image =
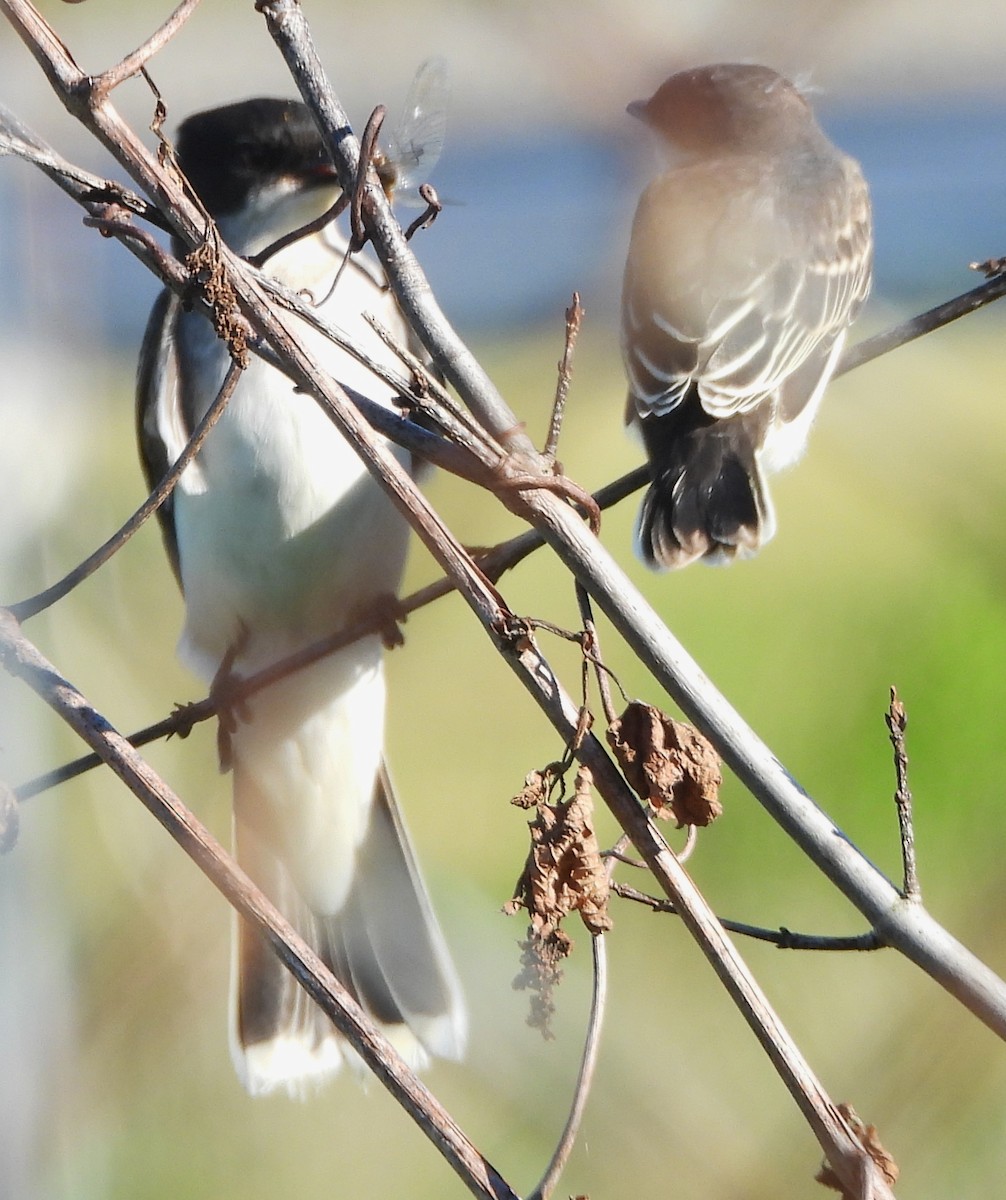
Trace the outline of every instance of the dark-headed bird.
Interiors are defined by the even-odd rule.
[[[402,823],[383,762],[385,689],[381,639],[373,634],[254,694],[240,712],[232,738],[235,849],[241,864],[414,1066],[431,1054],[458,1058],[465,1043],[466,1019],[458,983]],[[327,415],[279,371],[256,356],[242,374],[228,406],[159,515],[187,608],[179,654],[208,682],[222,671],[242,678],[359,619],[399,587],[409,527]],[[339,196],[330,155],[305,106],[288,100],[256,99],[195,115],[182,124],[176,144],[180,166],[227,243],[240,255],[255,255],[322,214]],[[297,1095],[336,1070],[350,1050],[326,1015],[313,1003],[255,930],[239,919],[233,959],[232,1049],[239,1075],[252,1094],[284,1089]],[[156,302],[145,337],[139,373],[138,422],[143,463],[151,485],[172,465],[221,387],[231,359],[207,318],[166,291]],[[408,331],[381,273],[355,256],[332,289],[347,246],[332,224],[268,257],[266,271],[317,303],[321,317],[345,331],[376,361],[397,369],[396,358],[363,317],[370,312],[404,342]],[[334,380],[390,408],[396,392],[324,336],[291,317],[286,323]],[[394,450],[405,466],[414,468],[406,451]]]

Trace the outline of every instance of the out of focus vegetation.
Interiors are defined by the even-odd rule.
[[[1006,972],[1002,716],[1006,701],[1006,406],[1002,402],[1002,314],[991,311],[928,338],[833,384],[803,465],[774,484],[780,534],[756,561],[721,570],[696,567],[669,578],[629,569],[690,652],[841,827],[888,874],[900,871],[891,759],[882,715],[894,682],[909,709],[909,749],[923,892],[934,914],[1001,973]],[[106,771],[25,804],[19,849],[5,862],[4,921],[26,935],[3,966],[2,1060],[26,1064],[18,1078],[40,1128],[31,1169],[38,1198],[260,1200],[276,1197],[462,1196],[461,1186],[380,1088],[345,1077],[309,1103],[248,1100],[229,1067],[225,1028],[229,915],[224,902],[130,795]],[[524,859],[524,816],[507,804],[528,771],[562,749],[460,603],[452,598],[413,617],[391,662],[390,754],[399,789],[470,998],[474,1032],[467,1062],[433,1069],[429,1081],[473,1139],[519,1190],[533,1185],[563,1122],[589,990],[589,951],[582,935],[560,992],[556,1040],[546,1043],[524,1025],[527,998],[511,991],[523,925],[500,914]],[[816,1195],[817,1146],[709,970],[674,920],[615,905],[610,1008],[600,1067],[583,1136],[561,1189],[596,1197],[768,1197]],[[904,1194],[920,1200],[992,1194],[1006,1173],[1006,1053],[998,1040],[898,955],[794,955],[751,943],[742,949],[834,1098],[850,1100],[901,1163]],[[152,527],[88,584],[27,630],[118,728],[138,727],[198,692],[172,658],[181,605]],[[726,816],[702,837],[690,870],[725,917],[836,934],[861,931],[862,920],[803,859],[732,778],[726,782]],[[125,363],[82,399],[85,470],[6,572],[4,598],[48,582],[110,531],[142,495],[129,415],[131,365]],[[635,464],[639,453],[620,433],[622,384],[616,347],[587,317],[560,454],[569,474],[593,488]],[[543,434],[562,340],[559,317],[551,330],[481,347],[485,363],[531,431]],[[150,749],[149,758],[224,841],[228,838],[227,782],[216,775],[212,730]],[[5,749],[14,782],[78,751],[71,738],[25,694],[4,684],[2,699],[21,732]],[[577,624],[569,580],[542,554],[501,583],[514,609],[569,626]],[[429,489],[451,525],[468,543],[491,543],[517,527],[499,505],[442,476]],[[626,692],[660,704],[662,697],[609,630],[604,649]],[[634,501],[605,516],[603,541],[627,565]],[[576,662],[565,644],[541,637],[575,690]],[[409,585],[429,579],[433,567],[420,550],[410,566]],[[615,840],[610,819],[599,817],[603,839]]]

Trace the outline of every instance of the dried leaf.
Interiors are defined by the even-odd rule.
[[[529,824],[532,842],[531,851],[514,897],[542,927],[557,926],[566,915],[577,910],[590,932],[599,933],[611,927],[606,912],[608,882],[593,825],[593,809],[590,792],[591,778],[589,771],[582,766],[578,771],[573,798],[553,804],[538,803],[536,817]]]
[[[838,1110],[845,1119],[856,1139],[871,1158],[886,1182],[892,1187],[896,1184],[900,1171],[895,1159],[882,1145],[875,1126],[864,1123],[852,1106],[846,1103],[839,1103]],[[843,1200],[859,1200],[855,1194],[847,1190],[830,1164],[826,1160],[815,1177],[816,1181],[833,1190],[840,1192]]]
[[[530,992],[530,1009],[527,1020],[529,1026],[539,1029],[546,1040],[554,1038],[551,1022],[555,1012],[554,990],[562,982],[563,974],[559,964],[571,951],[572,941],[563,930],[554,928],[543,934],[532,925],[528,931],[528,937],[520,943],[521,953],[521,970],[512,983],[515,990],[526,990]]]
[[[550,1036],[550,1019],[554,1010],[553,991],[563,975],[558,964],[570,953],[573,942],[561,927],[563,918],[576,910],[591,934],[598,934],[612,927],[607,913],[608,881],[593,825],[590,772],[583,766],[578,770],[574,795],[570,799],[551,804],[546,801],[552,779],[551,768],[529,773],[523,790],[513,802],[525,807],[536,806],[537,814],[529,824],[531,848],[512,900],[503,909],[511,915],[524,908],[531,919],[526,941],[522,943],[522,969],[513,986],[534,991],[529,1022]]]
[[[526,809],[536,808],[547,803],[553,782],[556,777],[553,768],[555,764],[551,764],[542,770],[533,770],[526,775],[523,788],[511,801],[515,806]]]
[[[651,804],[658,816],[673,816],[678,825],[706,826],[721,814],[723,808],[717,796],[722,780],[719,757],[708,741],[692,726],[676,721],[652,706],[634,702],[628,705],[620,720],[611,723],[607,737],[629,783],[641,798]]]
[[[247,327],[241,316],[235,292],[227,278],[220,259],[219,249],[208,239],[187,255],[186,264],[192,278],[200,287],[207,302],[211,308],[213,324],[218,337],[226,343],[232,359],[242,367],[247,367],[249,360],[249,350],[247,338]]]

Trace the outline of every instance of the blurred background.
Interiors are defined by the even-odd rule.
[[[862,162],[875,195],[876,291],[853,336],[863,336],[978,284],[967,264],[1005,253],[1006,30],[999,4],[847,0],[626,0],[622,2],[387,2],[304,5],[335,86],[358,127],[379,101],[396,113],[419,61],[445,54],[454,80],[447,145],[432,180],[451,205],[415,245],[442,303],[537,440],[544,436],[570,292],[579,289],[586,311],[560,453],[569,475],[594,488],[638,463],[638,450],[621,435],[623,383],[617,348],[619,278],[634,202],[650,166],[649,149],[623,108],[679,68],[717,60],[763,61],[808,86],[827,132]],[[906,701],[922,886],[931,912],[1000,974],[1006,973],[1002,711],[1006,705],[1006,411],[1002,367],[1004,310],[993,307],[835,382],[801,467],[773,484],[780,534],[754,562],[651,577],[629,552],[634,500],[606,515],[602,537],[714,681],[847,834],[893,879],[900,874],[891,759],[883,717],[892,683]],[[225,903],[110,773],[97,772],[24,804],[19,845],[0,866],[0,1196],[50,1200],[132,1197],[462,1196],[462,1186],[380,1088],[343,1078],[308,1103],[248,1100],[231,1071],[225,1034],[229,916]],[[529,769],[557,757],[562,748],[459,603],[450,599],[409,619],[406,648],[391,655],[390,757],[424,867],[470,999],[474,1034],[466,1063],[434,1068],[428,1081],[462,1126],[518,1191],[533,1187],[564,1121],[589,994],[589,943],[577,930],[551,1043],[526,1027],[527,997],[511,991],[523,923],[499,915],[523,863],[526,818],[507,804]],[[132,372],[155,283],[123,249],[82,228],[79,211],[26,163],[0,161],[0,602],[21,598],[59,577],[119,525],[144,496],[132,436]],[[816,1195],[817,1145],[706,965],[674,920],[617,904],[613,914],[610,1016],[586,1123],[560,1194],[772,1198]],[[920,1200],[989,1195],[1006,1173],[1006,1047],[897,954],[799,956],[748,943],[742,951],[833,1097],[851,1101],[902,1165],[901,1194]],[[84,586],[26,627],[30,637],[120,730],[140,727],[200,692],[173,658],[182,607],[152,526]],[[722,916],[803,931],[860,933],[862,921],[729,777],[723,819],[703,837],[690,869]],[[150,68],[174,123],[198,107],[294,90],[253,6],[209,0]],[[0,26],[0,101],[75,162],[121,179],[119,169],[65,115],[21,42]],[[97,0],[74,6],[41,4],[83,69],[98,72],[137,45],[168,12],[168,4]],[[34,697],[0,678],[0,778],[15,785],[79,750]],[[217,776],[212,729],[150,749],[148,759],[225,842],[229,784]],[[543,554],[503,581],[512,608],[571,627],[578,624],[569,581]],[[429,491],[459,537],[483,545],[517,530],[500,506],[441,476]],[[627,693],[661,704],[663,697],[609,631],[604,648]],[[134,81],[115,100],[139,130],[152,119],[150,92]],[[576,658],[547,638],[544,647],[576,688]],[[431,560],[415,552],[406,587],[433,577]],[[602,842],[614,841],[612,822],[599,814]]]

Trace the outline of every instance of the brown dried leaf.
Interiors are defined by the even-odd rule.
[[[547,803],[548,798],[555,775],[553,770],[554,764],[550,764],[542,770],[533,770],[526,775],[523,787],[519,793],[511,799],[511,803],[520,808],[529,809],[542,806]]]
[[[590,792],[591,778],[589,771],[582,767],[578,770],[574,795],[571,799],[553,804],[539,803],[536,818],[529,824],[532,846],[515,898],[521,901],[535,922],[541,923],[542,927],[557,926],[566,915],[578,910],[590,933],[600,933],[611,927],[607,914],[608,882],[593,825],[593,809]]]
[[[570,953],[573,942],[563,930],[554,928],[545,933],[531,925],[528,930],[528,937],[520,943],[521,953],[521,969],[513,982],[514,990],[530,990],[530,1009],[527,1022],[531,1027],[539,1029],[546,1040],[553,1039],[551,1022],[555,1012],[554,992],[564,975],[559,965]]]
[[[236,295],[224,272],[218,247],[208,239],[186,256],[186,265],[192,277],[199,285],[212,311],[212,319],[217,336],[226,343],[232,359],[242,367],[247,367],[249,360],[249,351],[247,339],[247,327],[241,316]]]
[[[849,1126],[853,1134],[879,1170],[887,1184],[893,1187],[899,1178],[900,1169],[892,1155],[884,1148],[879,1139],[876,1126],[864,1123],[850,1104],[840,1103],[837,1107]],[[815,1177],[816,1181],[833,1190],[840,1192],[843,1200],[859,1200],[854,1194],[847,1190],[830,1164],[826,1160]]]
[[[512,900],[503,909],[511,915],[524,907],[531,918],[526,942],[522,943],[522,969],[513,986],[534,991],[529,1022],[550,1037],[549,1022],[554,1009],[553,990],[563,976],[558,964],[570,953],[573,942],[561,927],[563,918],[576,910],[591,934],[598,934],[612,927],[607,911],[608,880],[594,829],[590,772],[584,766],[578,770],[574,795],[569,800],[548,804],[549,770],[529,773],[523,790],[514,802],[529,808],[533,802],[538,810],[530,824],[531,848]]]
[[[632,701],[620,719],[610,725],[607,738],[630,784],[640,797],[651,804],[658,816],[673,816],[678,825],[707,826],[722,813],[718,794],[722,781],[719,757],[708,741],[692,726],[675,721],[655,707]]]

